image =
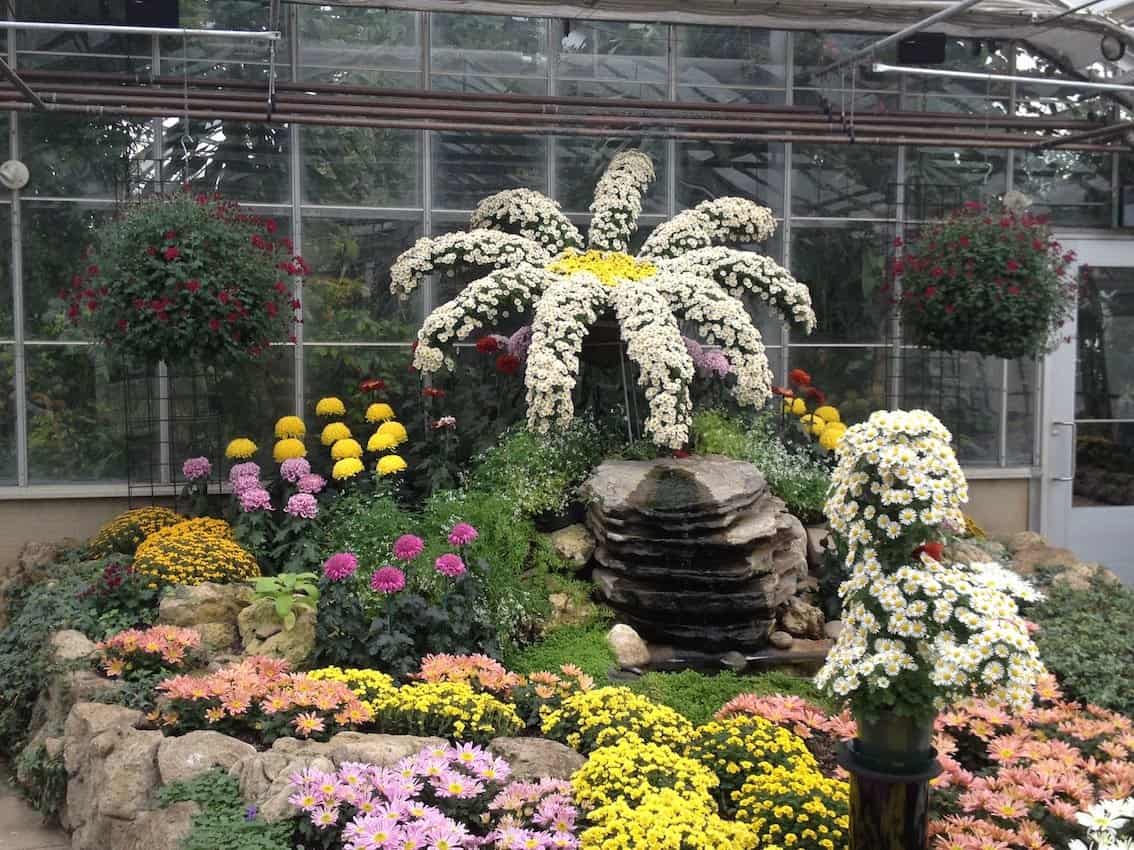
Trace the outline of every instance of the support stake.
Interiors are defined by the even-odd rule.
[[[854,742],[839,744],[837,755],[838,763],[850,773],[850,850],[929,850],[928,826],[929,816],[929,780],[940,774],[942,769],[935,756],[920,774],[895,774],[878,771],[864,765],[855,753]]]

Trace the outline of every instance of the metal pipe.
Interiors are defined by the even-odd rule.
[[[0,73],[22,92],[25,97],[39,109],[44,109],[45,105],[36,92],[32,90],[13,68],[2,58],[0,58]]]
[[[884,48],[903,39],[928,29],[936,24],[947,20],[977,5],[983,0],[960,0],[959,2],[903,29],[898,32],[874,42],[835,62],[811,74],[811,78],[824,75],[871,55]]]
[[[995,82],[1012,82],[1043,86],[1078,88],[1088,90],[1134,92],[1134,85],[1073,80],[1019,75],[985,74],[977,72],[969,72],[906,66],[896,66],[883,63],[873,63],[872,70],[878,73],[898,73],[921,76],[941,77],[955,79],[968,79]]]
[[[0,29],[31,31],[52,31],[90,33],[94,32],[120,34],[184,36],[204,36],[216,38],[225,38],[276,41],[282,37],[279,31],[258,31],[220,30],[184,28],[172,28],[137,26],[61,23],[7,20],[0,20]]]
[[[1099,129],[1076,133],[1066,136],[1052,138],[1032,146],[1032,150],[1042,150],[1050,148],[1060,147],[1065,144],[1091,140],[1115,135],[1134,128],[1134,121],[1126,121]]]

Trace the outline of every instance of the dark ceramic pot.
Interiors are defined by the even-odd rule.
[[[934,718],[913,718],[882,711],[878,716],[869,719],[856,715],[858,734],[853,743],[853,751],[857,761],[869,769],[889,774],[916,774],[926,771],[932,763],[935,755],[932,745]]]

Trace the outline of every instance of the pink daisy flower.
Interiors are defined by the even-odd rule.
[[[476,540],[479,536],[477,530],[471,525],[464,522],[460,522],[455,525],[448,536],[449,543],[454,546],[462,546],[470,544]]]
[[[396,567],[386,565],[377,570],[371,577],[370,586],[372,590],[386,594],[392,594],[400,591],[405,588],[406,581],[404,572]]]
[[[447,553],[437,558],[435,562],[435,567],[438,572],[449,577],[454,578],[459,576],[466,572],[466,566],[462,559],[457,555],[452,553]]]
[[[424,542],[421,538],[411,534],[405,534],[398,538],[394,544],[394,557],[399,560],[408,562],[411,561],[422,553],[424,549]]]

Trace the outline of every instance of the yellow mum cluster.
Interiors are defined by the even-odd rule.
[[[233,460],[246,460],[254,456],[258,450],[256,443],[250,439],[245,437],[237,437],[229,442],[225,452],[226,458]]]
[[[151,534],[138,546],[134,562],[137,573],[152,577],[156,583],[193,585],[208,582],[224,583],[241,581],[261,575],[256,559],[233,539],[230,526],[225,521],[205,517],[188,520],[164,527]]]
[[[816,438],[821,447],[829,451],[834,450],[842,439],[849,427],[841,421],[839,410],[832,405],[822,405],[810,413],[803,398],[793,398],[784,401],[784,411],[798,417],[799,424],[804,432]]]
[[[591,250],[582,253],[574,249],[568,249],[557,258],[545,267],[550,271],[569,275],[576,272],[591,272],[606,286],[614,287],[624,280],[635,281],[655,276],[657,267],[648,262],[638,260],[625,253]]]
[[[757,833],[747,824],[724,820],[715,812],[711,804],[701,805],[673,789],[663,789],[649,796],[640,804],[632,805],[622,799],[589,813],[588,820],[593,825],[584,830],[580,837],[582,850],[705,850],[753,850],[759,845]],[[761,850],[771,850],[767,845]]]
[[[825,777],[817,770],[795,770],[785,767],[777,767],[768,772],[759,772],[749,776],[736,796],[739,821],[750,824],[764,850],[845,850],[849,839],[849,791],[847,783]]]
[[[563,742],[581,753],[588,754],[601,747],[615,743],[628,733],[635,733],[643,742],[667,745],[680,750],[693,731],[693,726],[685,717],[667,706],[660,705],[623,687],[606,687],[575,694],[565,699],[560,707],[545,714],[542,725],[543,735]]]
[[[101,527],[88,544],[89,555],[93,558],[105,557],[113,553],[133,554],[140,544],[151,534],[164,527],[173,525],[184,520],[183,516],[172,510],[162,507],[146,507],[128,511],[116,517]]]
[[[668,746],[643,742],[636,734],[624,735],[616,744],[595,750],[584,765],[571,778],[575,801],[590,808],[596,808],[622,800],[640,802],[661,788],[669,788],[697,801],[711,800],[711,793],[719,786],[719,780],[711,770],[695,760],[680,755]]]
[[[392,677],[380,671],[370,669],[344,668],[333,666],[307,672],[307,676],[316,680],[338,681],[346,685],[364,703],[386,696],[397,687]]]

